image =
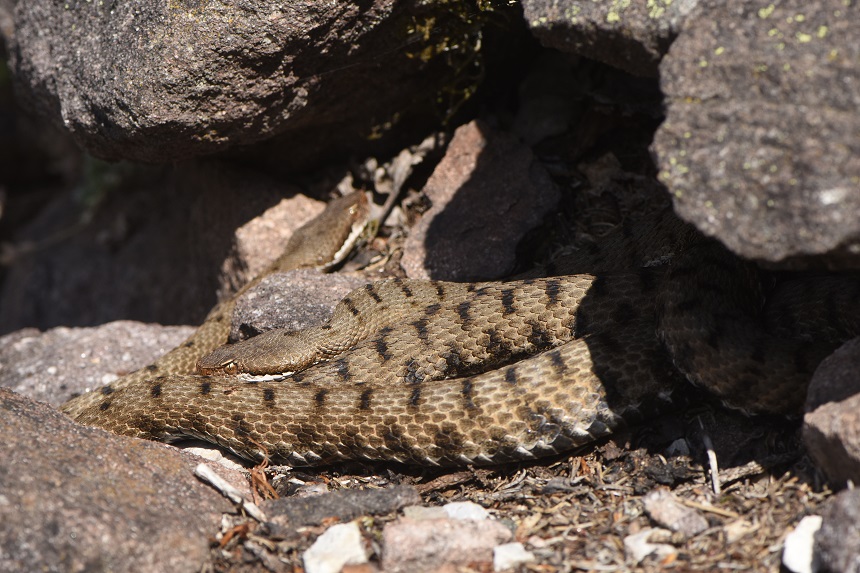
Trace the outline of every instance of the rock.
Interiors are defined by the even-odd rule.
[[[383,531],[383,553],[382,560],[383,568],[386,573],[419,573],[435,571],[444,565],[463,565],[473,563],[491,563],[493,559],[493,549],[498,545],[512,541],[513,533],[497,521],[489,520],[476,521],[470,520],[440,519],[419,521],[403,518],[386,525]]]
[[[352,522],[333,525],[324,532],[302,556],[306,573],[339,573],[344,565],[355,565],[367,562],[367,553],[362,536],[357,523]]]
[[[235,5],[170,4],[151,0],[130,4],[88,3],[73,10],[49,0],[17,3],[10,54],[12,69],[22,100],[70,131],[81,146],[97,157],[148,162],[170,162],[281,136],[280,163],[296,168],[362,146],[387,135],[408,136],[410,124],[430,122],[438,90],[455,81],[456,68],[446,58],[470,56],[475,47],[467,38],[480,32],[479,24],[461,13],[432,3],[383,0],[361,5],[296,2],[284,7],[257,0]],[[384,124],[397,121],[401,129],[391,131]],[[255,150],[243,150],[250,159],[260,158]]]
[[[706,519],[696,510],[681,504],[675,496],[669,491],[661,489],[652,491],[645,496],[643,501],[646,512],[660,525],[673,531],[681,533],[686,538],[691,537],[707,529],[709,525]]]
[[[638,76],[657,76],[659,63],[688,13],[698,2],[692,1],[650,3],[646,2],[578,2],[574,0],[523,0],[524,16],[532,32],[544,46],[568,53],[574,53],[612,65]]]
[[[815,534],[815,564],[819,571],[828,571],[834,573],[860,573],[860,523],[860,490],[850,489],[841,492],[828,500],[820,510],[822,519],[821,526]]]
[[[204,162],[181,165],[171,172],[124,165],[105,167],[112,175],[101,179],[113,181],[103,205],[93,213],[93,221],[62,241],[49,242],[12,265],[0,292],[0,329],[3,333],[31,326],[44,330],[56,326],[89,326],[123,318],[165,324],[199,324],[217,301],[216,293],[227,296],[248,279],[246,269],[261,268],[280,255],[291,233],[308,219],[323,204],[303,197],[290,185],[278,184],[249,170],[234,169]],[[39,216],[16,237],[16,243],[40,244],[60,230],[78,226],[79,212],[71,191],[45,208]],[[257,251],[245,247],[246,242],[259,238]],[[278,226],[278,233],[265,228],[270,225]],[[245,224],[238,240],[234,233]],[[252,226],[259,237],[249,237]],[[248,223],[263,214],[260,223]],[[288,205],[280,203],[287,195]]]
[[[0,467],[0,521],[14,526],[0,528],[0,571],[86,571],[95,570],[157,572],[198,572],[208,562],[210,537],[217,533],[222,512],[234,512],[232,505],[219,494],[196,479],[192,472],[201,459],[166,445],[117,436],[76,424],[55,410],[0,387],[0,458],[4,459]],[[247,482],[241,474],[218,467],[215,471],[248,493]]]
[[[283,498],[264,502],[261,507],[277,523],[279,515],[285,517],[290,526],[295,527],[321,524],[328,519],[335,518],[341,521],[349,521],[364,515],[384,515],[421,501],[417,491],[411,486],[400,485],[374,490],[343,490],[300,498]]]
[[[42,333],[35,329],[28,329],[0,337],[0,384],[28,397],[58,406],[77,394],[112,382],[120,376],[145,366],[179,344],[195,330],[191,327],[169,327],[126,321],[118,321],[91,328],[72,328],[58,327]]]
[[[822,518],[816,515],[803,517],[795,528],[785,537],[782,562],[786,568],[794,573],[814,573],[817,569],[813,562],[813,554],[814,536],[821,526]]]
[[[846,342],[829,356],[816,368],[808,389],[805,411],[810,412],[829,402],[839,402],[856,394],[860,393],[860,379],[856,374],[860,367],[860,337]]]
[[[490,518],[490,515],[485,508],[471,501],[465,501],[461,502],[452,502],[447,504],[442,507],[448,517],[452,519],[471,520],[486,520]]]
[[[233,316],[230,339],[235,342],[271,329],[282,328],[297,330],[322,324],[330,317],[337,303],[354,289],[367,283],[367,279],[334,273],[328,274],[312,269],[301,269],[284,273],[276,273],[265,278],[257,285],[243,294],[237,301]]]
[[[514,542],[496,546],[493,551],[493,569],[497,572],[515,568],[522,564],[527,563],[534,562],[535,558],[534,554],[526,550],[524,546],[518,542]]]
[[[293,233],[303,224],[320,214],[325,208],[326,203],[298,194],[283,199],[235,230],[234,248],[222,267],[222,276],[234,278],[231,290],[233,292],[265,270],[271,262],[281,254]]]
[[[476,120],[457,129],[444,157],[426,183],[424,191],[433,204],[411,231],[405,245],[401,264],[410,278],[463,281],[499,278],[511,272],[515,263],[515,246],[526,232],[539,224],[545,215],[555,207],[559,198],[559,192],[547,173],[528,148],[511,135],[494,129],[485,123]]]
[[[827,262],[832,266],[856,266],[860,219],[853,215],[860,210],[860,194],[855,192],[860,174],[858,147],[860,92],[844,87],[860,83],[860,42],[854,8],[847,9],[842,0],[793,0],[770,5],[742,0],[699,2],[659,68],[667,109],[667,117],[655,134],[653,145],[662,179],[673,196],[676,211],[706,234],[717,237],[733,251],[745,257],[769,261],[834,252]]]
[[[807,452],[835,486],[842,487],[849,481],[856,483],[860,480],[860,393],[839,402],[829,402],[808,413],[804,417],[802,436]]]
[[[637,533],[625,537],[623,542],[625,551],[634,563],[638,564],[650,556],[654,555],[657,559],[662,560],[669,559],[678,552],[672,545],[661,543],[654,543],[650,541],[651,536],[657,533],[664,532],[669,533],[665,530],[648,528]]]

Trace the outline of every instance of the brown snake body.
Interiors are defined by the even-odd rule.
[[[854,327],[849,324],[821,343],[768,333],[758,271],[708,240],[689,240],[689,230],[673,221],[668,250],[674,250],[672,264],[586,274],[560,263],[555,270],[576,274],[502,282],[465,284],[397,279],[370,284],[346,296],[326,325],[297,333],[273,331],[197,358],[207,376],[191,375],[185,360],[157,364],[67,403],[63,409],[82,423],[103,427],[115,433],[168,441],[186,436],[208,440],[251,460],[268,456],[295,465],[311,465],[352,458],[392,460],[424,464],[495,463],[533,458],[583,445],[609,433],[629,417],[671,407],[672,393],[685,376],[733,405],[752,412],[796,413],[800,411],[811,371]],[[235,373],[274,374],[296,372],[279,381],[246,381]],[[847,294],[837,304],[854,312],[855,300]],[[784,309],[776,302],[776,320],[784,319]],[[201,332],[215,328],[208,319]]]

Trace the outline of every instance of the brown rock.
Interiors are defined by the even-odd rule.
[[[860,482],[860,393],[838,402],[829,402],[804,415],[803,438],[808,453],[834,484],[838,487],[844,486],[847,481]]]
[[[666,119],[657,131],[653,144],[662,180],[673,194],[676,211],[706,234],[716,236],[732,250],[744,257],[776,261],[795,256],[839,252],[830,261],[831,266],[857,266],[855,250],[860,236],[860,193],[856,193],[860,172],[857,135],[860,131],[857,91],[844,86],[860,84],[860,37],[854,8],[847,8],[842,0],[793,0],[770,5],[742,0],[699,2],[659,68],[667,109]]]
[[[681,533],[685,537],[692,537],[708,528],[708,522],[701,513],[692,508],[683,505],[670,491],[660,489],[652,491],[644,497],[643,501],[646,512],[660,525],[673,531]]]
[[[811,412],[817,408],[829,402],[839,402],[856,394],[860,393],[860,377],[856,376],[860,369],[860,338],[848,341],[826,358],[816,369],[807,392],[806,411]]]
[[[513,537],[512,532],[497,521],[489,520],[466,520],[446,519],[415,521],[404,518],[386,525],[383,532],[383,542],[384,552],[382,558],[383,567],[386,573],[418,573],[434,571],[446,565],[463,565],[471,563],[493,563],[493,548],[497,545],[511,541]]]
[[[120,437],[76,424],[53,409],[0,387],[0,484],[0,521],[10,526],[0,528],[0,571],[81,571],[198,572],[208,560],[209,538],[217,532],[222,512],[234,511],[230,503],[219,494],[199,481],[191,473],[201,459],[166,445]],[[216,471],[240,487],[244,482],[241,474],[218,467]]]
[[[410,278],[462,281],[499,278],[511,272],[515,263],[515,246],[525,233],[540,223],[545,215],[557,205],[559,193],[554,183],[528,147],[518,142],[512,135],[495,130],[482,121],[474,121],[457,129],[445,155],[423,189],[433,204],[412,231],[405,244],[401,264]]]

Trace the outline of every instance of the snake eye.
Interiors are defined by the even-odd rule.
[[[230,375],[234,375],[238,373],[238,367],[237,363],[233,361],[228,362],[223,364],[222,367],[225,372]]]

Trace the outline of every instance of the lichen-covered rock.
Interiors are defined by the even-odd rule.
[[[708,0],[686,19],[684,28],[661,65],[660,72],[668,115],[653,140],[661,178],[673,195],[676,211],[707,234],[715,236],[737,253],[750,258],[778,261],[792,257],[830,253],[831,266],[856,266],[855,248],[860,244],[860,127],[860,32],[858,7],[838,0],[793,0],[772,4],[742,0]]]
[[[124,2],[30,0],[17,3],[10,51],[12,68],[23,100],[66,127],[83,147],[100,158],[155,162],[174,161],[284,135],[286,144],[279,163],[299,166],[325,151],[349,149],[376,137],[395,121],[433,116],[436,93],[451,77],[452,67],[432,53],[451,53],[452,45],[474,50],[472,43],[462,41],[471,24],[456,11],[431,2],[379,0],[361,3],[324,3],[308,1],[274,4],[257,0],[226,3],[151,0]]]
[[[524,16],[532,32],[545,46],[569,53],[574,53],[612,65],[638,76],[657,76],[659,63],[686,16],[695,4],[695,0],[686,0],[670,2],[583,2],[575,0],[523,0]]]

